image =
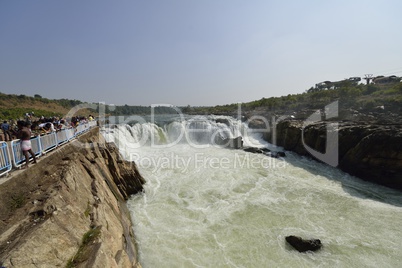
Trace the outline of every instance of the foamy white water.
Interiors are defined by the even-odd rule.
[[[141,173],[146,180],[144,193],[132,197],[128,202],[134,224],[134,229],[139,247],[140,261],[143,267],[400,267],[402,260],[402,198],[400,193],[387,188],[364,182],[336,169],[288,152],[285,159],[276,159],[260,154],[252,154],[239,150],[231,150],[208,146],[197,148],[184,142],[165,148],[156,148],[147,144],[136,147],[129,142],[138,139],[128,126],[118,126],[107,138],[116,142],[126,157],[136,161]],[[288,246],[285,241],[286,235],[296,235],[308,238],[319,238],[323,244],[322,250],[314,253],[300,253]],[[155,125],[151,127],[159,145],[170,140],[168,128],[157,129]]]

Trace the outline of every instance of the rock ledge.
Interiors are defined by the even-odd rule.
[[[137,252],[130,214],[124,201],[131,195],[142,191],[142,185],[145,181],[138,172],[135,164],[122,160],[117,149],[105,142],[98,129],[95,128],[83,136],[40,159],[36,165],[32,165],[26,170],[15,175],[9,180],[0,185],[0,243],[0,265],[7,267],[53,267],[57,266],[82,267],[141,267],[138,261]],[[88,148],[80,146],[85,143],[93,145]]]

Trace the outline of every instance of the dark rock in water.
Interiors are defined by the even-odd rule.
[[[247,147],[242,149],[246,152],[254,153],[258,153],[273,157],[274,158],[284,157],[286,156],[285,152],[277,151],[271,151],[267,148],[261,148],[251,147]]]
[[[264,120],[260,119],[252,119],[252,120],[248,122],[248,127],[252,129],[265,129],[269,128],[269,125]]]
[[[215,140],[215,144],[222,146],[226,148],[235,149],[241,149],[243,146],[243,141],[241,136],[238,137],[234,138],[231,138],[224,139],[216,138]]]
[[[271,151],[267,148],[261,148],[260,150],[264,153],[268,153]]]
[[[278,152],[271,152],[271,157],[277,158],[281,157],[285,157],[286,156],[285,152],[280,152],[282,151]]]
[[[220,123],[224,124],[228,126],[230,126],[230,123],[228,119],[222,118],[219,118],[215,119],[216,123]]]
[[[285,157],[286,156],[285,152],[278,152],[277,156],[278,155],[280,157]]]
[[[260,148],[252,147],[247,147],[243,149],[246,152],[255,153],[259,153],[263,154],[265,152],[270,152],[269,151],[268,149],[265,150],[265,151],[264,150]],[[268,151],[266,151],[267,150],[268,150]]]
[[[248,147],[243,149],[245,152],[252,153],[262,153],[262,151],[258,148],[252,147]]]
[[[285,238],[288,243],[293,247],[300,252],[312,251],[316,251],[320,249],[322,246],[321,241],[318,239],[303,239],[303,238],[291,235],[292,236],[288,236]]]

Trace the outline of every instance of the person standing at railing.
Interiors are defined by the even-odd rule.
[[[66,129],[67,128],[65,124],[65,120],[63,119],[62,118],[59,122],[58,126],[57,127],[57,131],[59,131],[63,129]]]
[[[57,132],[56,131],[56,130],[53,123],[51,122],[47,122],[45,128],[47,129],[47,133]]]
[[[12,136],[10,130],[10,125],[6,122],[8,121],[4,121],[1,125],[1,129],[3,130],[4,136],[5,141],[10,141],[12,140]]]
[[[49,122],[45,122],[47,123],[42,123],[38,125],[39,129],[41,130],[42,134],[46,134],[54,132],[56,132],[56,128],[55,130],[53,123]]]
[[[18,124],[19,129],[18,136],[21,140],[21,149],[25,157],[26,163],[24,168],[28,168],[29,160],[29,154],[31,155],[33,159],[33,163],[36,163],[36,158],[34,152],[32,151],[31,140],[30,142],[31,134],[31,130],[27,127],[26,122],[22,121],[19,121]]]

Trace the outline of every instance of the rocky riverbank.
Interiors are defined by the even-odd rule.
[[[75,141],[70,143],[40,159],[36,165],[31,165],[27,170],[15,172],[12,178],[0,185],[0,255],[0,266],[15,267],[140,267],[132,226],[130,214],[124,202],[131,195],[141,191],[144,180],[133,163],[122,160],[116,148],[104,142],[97,127]],[[81,148],[82,144],[91,144],[90,148]]]
[[[325,155],[327,146],[332,146],[327,141],[328,135],[338,135],[338,153],[337,166],[342,170],[358,177],[362,179],[393,188],[402,190],[402,124],[397,124],[374,122],[342,121],[337,123],[336,128],[327,127],[332,123],[321,121],[303,127],[304,121],[294,120],[285,120],[279,122],[276,127],[274,136],[273,131],[269,132],[265,137],[267,141],[283,147],[287,150],[293,151],[301,155],[307,156],[311,156],[307,147]]]

